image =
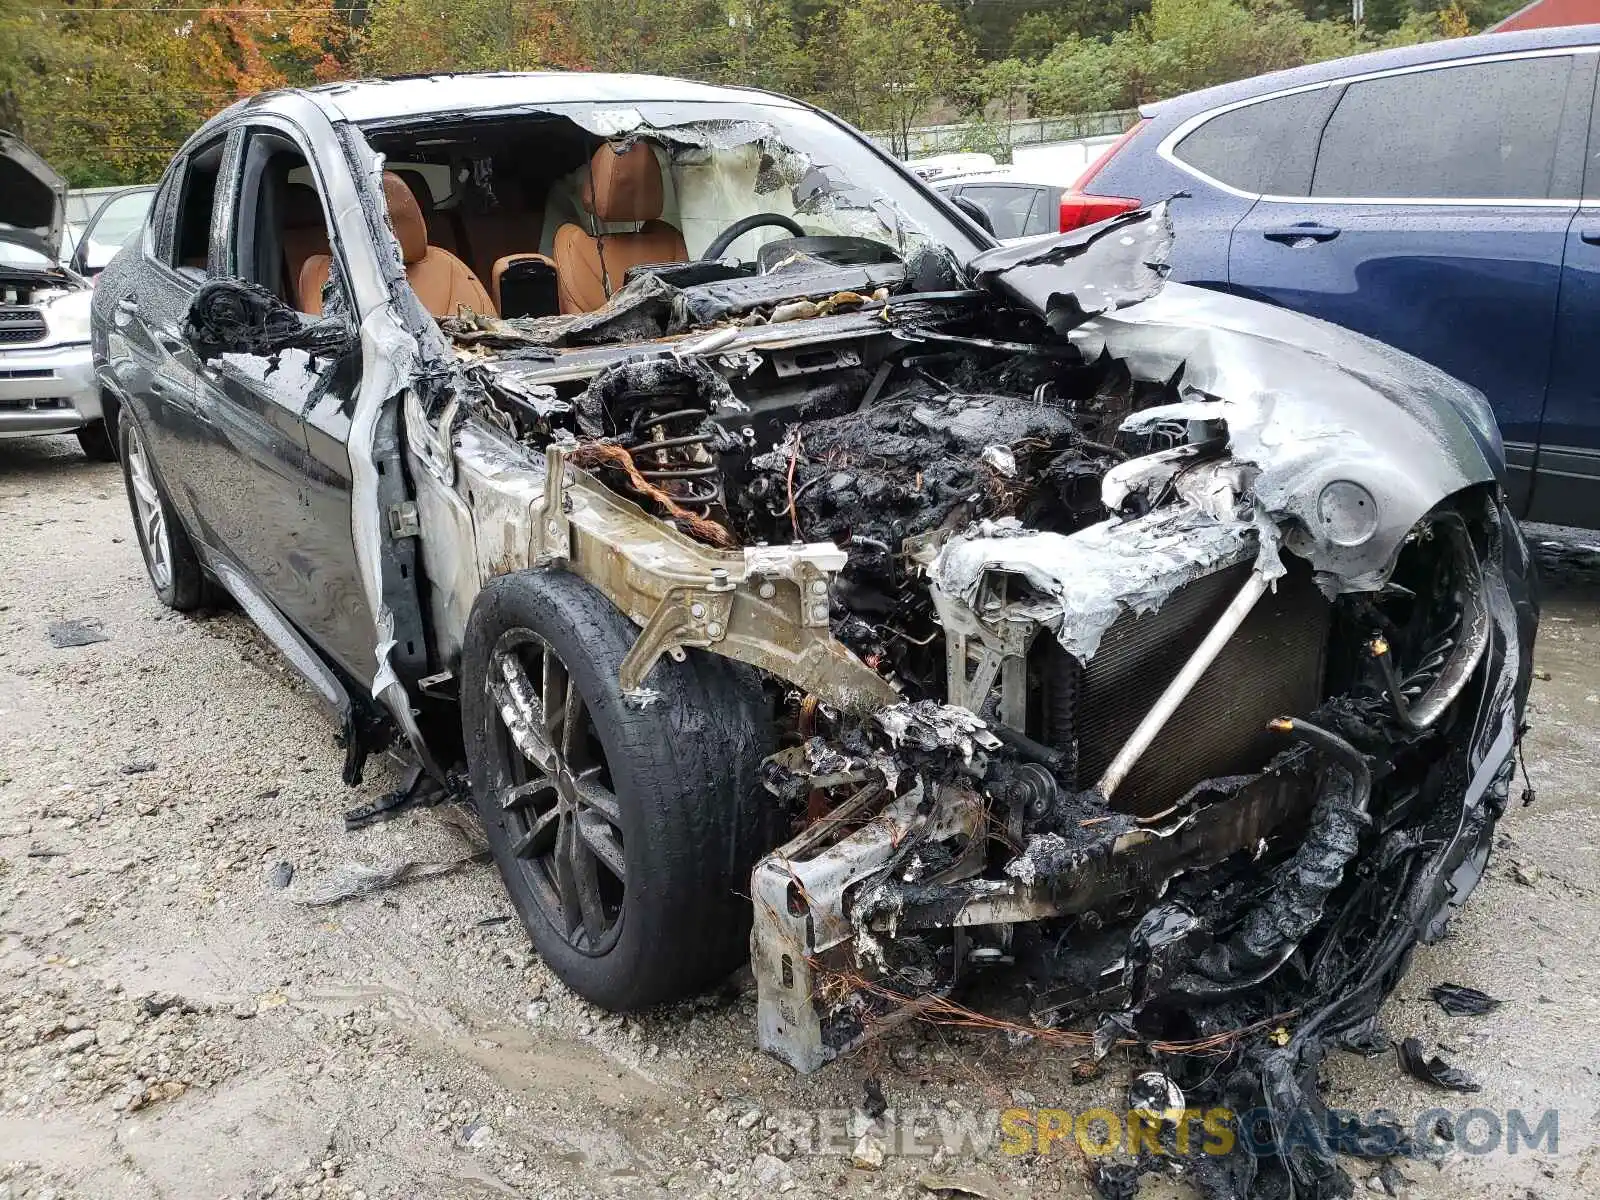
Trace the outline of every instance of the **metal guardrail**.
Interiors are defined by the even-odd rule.
[[[910,129],[903,148],[905,157],[914,158],[966,150],[994,152],[997,148],[1004,151],[1017,146],[1050,143],[1121,134],[1138,121],[1139,115],[1135,108],[1092,113],[1019,119],[1009,122],[971,122]],[[868,136],[891,153],[901,153],[900,136],[878,131]]]

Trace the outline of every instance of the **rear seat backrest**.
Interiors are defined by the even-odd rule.
[[[510,183],[496,192],[497,205],[491,209],[474,211],[470,206],[464,216],[472,266],[481,279],[491,279],[495,263],[506,256],[539,251],[544,218],[543,209],[522,193],[522,188]]]

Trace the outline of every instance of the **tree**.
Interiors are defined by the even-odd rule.
[[[1139,99],[1134,79],[1133,60],[1138,56],[1131,35],[1125,32],[1106,42],[1082,39],[1074,35],[1064,40],[1036,67],[1033,94],[1035,112],[1041,114],[1083,113],[1130,106]]]
[[[1363,25],[1369,31],[1376,34],[1384,34],[1397,28],[1412,14],[1412,7],[1409,0],[1363,0]]]
[[[1343,21],[1312,21],[1286,0],[1155,0],[1149,12],[1135,19],[1130,28],[1103,41],[1066,37],[1034,67],[1032,94],[1034,112],[1042,114],[1077,113],[1129,106],[1257,74],[1359,52],[1377,45],[1365,32]]]
[[[930,0],[852,0],[841,21],[838,53],[859,85],[847,99],[859,109],[859,118],[871,126],[888,131],[903,154],[911,127],[942,97],[953,92],[972,68],[973,54],[969,40],[953,13]]]
[[[1009,55],[1034,62],[1050,54],[1057,46],[1073,37],[1084,39],[1103,39],[1127,28],[1135,17],[1149,10],[1149,0],[1063,0],[1055,4],[1023,13],[1011,28]]]
[[[728,0],[722,69],[714,75],[719,81],[749,85],[787,93],[804,90],[807,78],[787,0]]]
[[[369,7],[357,57],[364,74],[386,75],[443,71],[518,70],[580,67],[586,65],[570,23],[561,18],[549,4],[524,0],[378,0]]]

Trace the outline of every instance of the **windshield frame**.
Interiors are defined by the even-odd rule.
[[[759,99],[717,100],[611,99],[487,107],[480,109],[443,108],[427,113],[373,118],[349,123],[366,139],[424,129],[444,121],[454,124],[509,121],[521,117],[563,117],[598,137],[616,141],[661,135],[668,141],[673,128],[716,122],[767,125],[782,141],[786,125],[817,121],[849,147],[847,162],[871,161],[872,169],[896,183],[900,190],[892,193],[882,187],[879,176],[863,183],[847,172],[856,187],[878,193],[933,242],[944,245],[963,266],[973,257],[1000,244],[960,208],[860,131],[826,110],[774,94],[768,104]],[[636,112],[643,121],[629,128],[618,128],[614,118],[622,112]]]

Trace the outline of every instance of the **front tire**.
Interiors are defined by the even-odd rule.
[[[88,460],[99,462],[116,462],[119,456],[116,443],[104,420],[95,420],[77,430],[76,435],[82,449]]]
[[[662,658],[647,677],[648,704],[624,701],[617,672],[638,631],[608,600],[580,579],[564,572],[523,572],[494,578],[479,594],[469,619],[463,651],[462,721],[473,792],[497,866],[536,947],[555,973],[574,991],[608,1010],[630,1011],[695,993],[720,980],[747,955],[750,924],[749,873],[757,858],[782,839],[781,810],[757,784],[757,767],[771,748],[772,726],[768,702],[753,670],[692,650],[683,663]]]
[[[194,547],[165,494],[135,421],[125,407],[118,422],[124,480],[138,540],[152,587],[163,604],[181,613],[201,608],[207,593],[205,576]]]

